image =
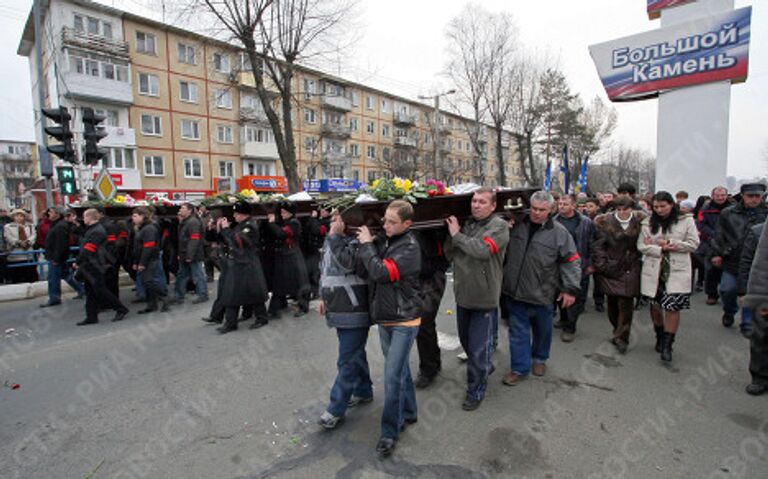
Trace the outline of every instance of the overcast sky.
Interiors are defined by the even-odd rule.
[[[442,73],[445,62],[445,26],[468,2],[461,0],[361,0],[358,24],[361,28],[360,39],[343,71],[344,76],[411,98],[449,85]],[[515,17],[524,44],[540,51],[548,51],[565,73],[574,92],[579,93],[586,102],[597,94],[607,99],[588,51],[590,45],[657,28],[660,22],[647,20],[645,0],[544,0],[532,1],[484,0],[479,3],[491,11],[508,11]],[[753,6],[749,77],[746,83],[734,86],[732,90],[728,173],[740,177],[751,177],[766,174],[766,163],[761,159],[768,148],[768,27],[768,1],[736,0],[736,7]],[[32,0],[0,0],[0,109],[0,139],[33,139],[30,86],[27,59],[15,55],[24,21],[32,5]],[[613,140],[656,153],[656,100],[615,104],[620,120]],[[119,0],[116,5],[142,15],[151,16],[162,0]],[[106,5],[115,5],[114,0],[102,0]],[[180,0],[167,0],[171,4]]]

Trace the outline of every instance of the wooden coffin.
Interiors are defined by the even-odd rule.
[[[445,227],[445,219],[453,215],[461,220],[471,215],[471,203],[472,193],[434,197],[420,200],[414,207],[414,222],[413,229],[419,230]],[[380,229],[388,202],[384,201],[358,203],[342,212],[342,218],[351,232],[362,225],[368,226],[372,231]],[[537,189],[511,189],[497,192],[497,201],[496,214],[501,215],[508,219],[514,216],[519,221],[529,206],[529,197]]]

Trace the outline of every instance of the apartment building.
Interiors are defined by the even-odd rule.
[[[0,205],[6,209],[25,206],[25,193],[32,187],[37,174],[37,155],[34,143],[9,140],[0,140]]]
[[[111,151],[105,162],[121,190],[140,198],[149,194],[191,199],[214,191],[216,178],[254,176],[282,176],[282,167],[269,123],[254,89],[255,83],[246,57],[236,46],[86,0],[50,0],[45,7],[44,88],[46,106],[65,105],[72,110],[77,141],[81,141],[81,109],[88,106],[105,115],[108,135],[101,143]],[[299,173],[303,179],[346,178],[367,181],[396,174],[426,177],[436,176],[449,182],[478,181],[494,185],[497,172],[495,146],[490,129],[444,111],[435,116],[430,106],[311,69],[300,68],[294,78],[294,125]],[[34,31],[31,13],[17,53],[29,57],[35,110],[39,112],[34,55]],[[521,174],[507,139],[503,145],[506,173],[511,185],[521,184]],[[95,177],[98,166],[83,172],[84,182]],[[470,130],[480,128],[477,147],[470,140]],[[441,160],[434,165],[435,151]],[[278,89],[271,89],[277,101]]]

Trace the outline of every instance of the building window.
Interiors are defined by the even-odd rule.
[[[305,151],[309,153],[314,154],[316,150],[317,146],[317,139],[313,137],[305,137],[304,139],[304,143]]]
[[[73,52],[70,56],[70,69],[76,73],[118,81],[124,82],[128,82],[128,71],[127,64],[115,63],[109,61],[103,60],[103,57],[79,52]]]
[[[369,110],[373,110],[374,108],[374,104],[373,97],[368,95],[366,97],[366,109]]]
[[[369,183],[374,181],[375,179],[376,181],[376,171],[369,170],[367,175],[368,181]]]
[[[309,108],[305,108],[304,111],[304,119],[305,123],[314,124],[316,123],[316,114],[314,110]]]
[[[359,170],[356,170],[356,169],[352,171],[352,179],[355,181],[359,181],[360,177],[360,175]]]
[[[227,125],[219,125],[217,128],[217,138],[219,143],[226,143],[230,144],[233,143],[232,127]]]
[[[390,125],[387,124],[383,124],[382,127],[382,136],[385,137],[389,137],[390,135]]]
[[[273,143],[273,139],[272,132],[268,129],[246,125],[244,128],[244,141],[248,142],[269,143]]]
[[[351,90],[350,94],[351,98],[351,102],[354,107],[359,106],[359,93],[355,90]]]
[[[161,125],[161,118],[157,116],[142,114],[140,119],[141,129],[142,134],[149,136],[162,136]]]
[[[195,120],[191,120],[181,119],[181,135],[183,139],[199,140],[200,138],[199,122]]]
[[[105,117],[105,121],[106,125],[114,127],[119,127],[119,115],[117,110],[103,109],[94,109],[94,111],[97,115],[101,115]]]
[[[305,79],[303,80],[304,88],[304,98],[309,101],[315,93],[315,80]]]
[[[213,53],[213,64],[214,68],[217,72],[229,74],[231,70],[230,65],[230,59],[228,55],[221,53]]]
[[[198,89],[197,84],[185,81],[180,81],[180,97],[181,101],[193,103],[198,103]]]
[[[359,157],[359,145],[353,143],[349,145],[349,154],[353,157]]]
[[[214,92],[217,108],[232,109],[232,96],[231,91],[227,90],[214,89]]]
[[[108,168],[117,169],[136,169],[134,151],[133,149],[119,148],[110,148],[109,153],[106,159]]]
[[[138,74],[139,84],[139,93],[143,95],[154,96],[156,97],[159,96],[159,79],[157,75],[139,72]]]
[[[104,22],[102,26],[102,33],[104,37],[112,39],[112,27],[111,23],[105,22]]]
[[[381,112],[386,113],[388,112],[388,104],[387,100],[383,99],[381,101]]]
[[[370,159],[375,159],[375,146],[368,146],[367,149],[367,158]]]
[[[255,161],[245,161],[244,164],[244,174],[251,176],[273,176],[273,165],[271,162]]]
[[[144,156],[144,170],[145,176],[164,176],[164,160],[162,156]]]
[[[235,177],[234,170],[234,162],[230,161],[221,160],[218,162],[219,168],[219,177]]]
[[[77,32],[86,33],[93,35],[101,35],[107,38],[112,38],[113,34],[111,23],[102,21],[96,18],[86,16],[79,14],[74,14],[74,28]]]
[[[98,35],[99,33],[99,20],[94,18],[88,17],[87,20],[87,31],[89,34]]]
[[[375,130],[375,125],[373,121],[368,120],[367,122],[366,120],[366,132],[371,135],[374,134]]]
[[[78,14],[74,15],[74,29],[79,32],[83,32],[85,31],[84,22],[84,17]]]
[[[202,166],[200,158],[184,158],[184,174],[185,178],[202,178]]]
[[[149,54],[150,55],[156,55],[156,40],[154,34],[144,33],[146,32],[136,31],[136,49],[137,53]]]
[[[359,123],[358,118],[350,118],[349,122],[350,130],[354,132],[358,131],[359,127]]]
[[[178,43],[178,60],[180,63],[184,63],[193,65],[196,64],[195,53],[195,49],[193,46],[181,43]]]

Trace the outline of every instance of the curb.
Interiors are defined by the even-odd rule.
[[[47,281],[40,281],[32,283],[4,285],[0,286],[0,303],[29,299],[43,296],[47,296],[47,289],[48,285]],[[119,277],[119,285],[124,286],[134,284],[127,273],[121,273]],[[62,294],[67,293],[74,293],[74,291],[67,283],[62,280]]]

